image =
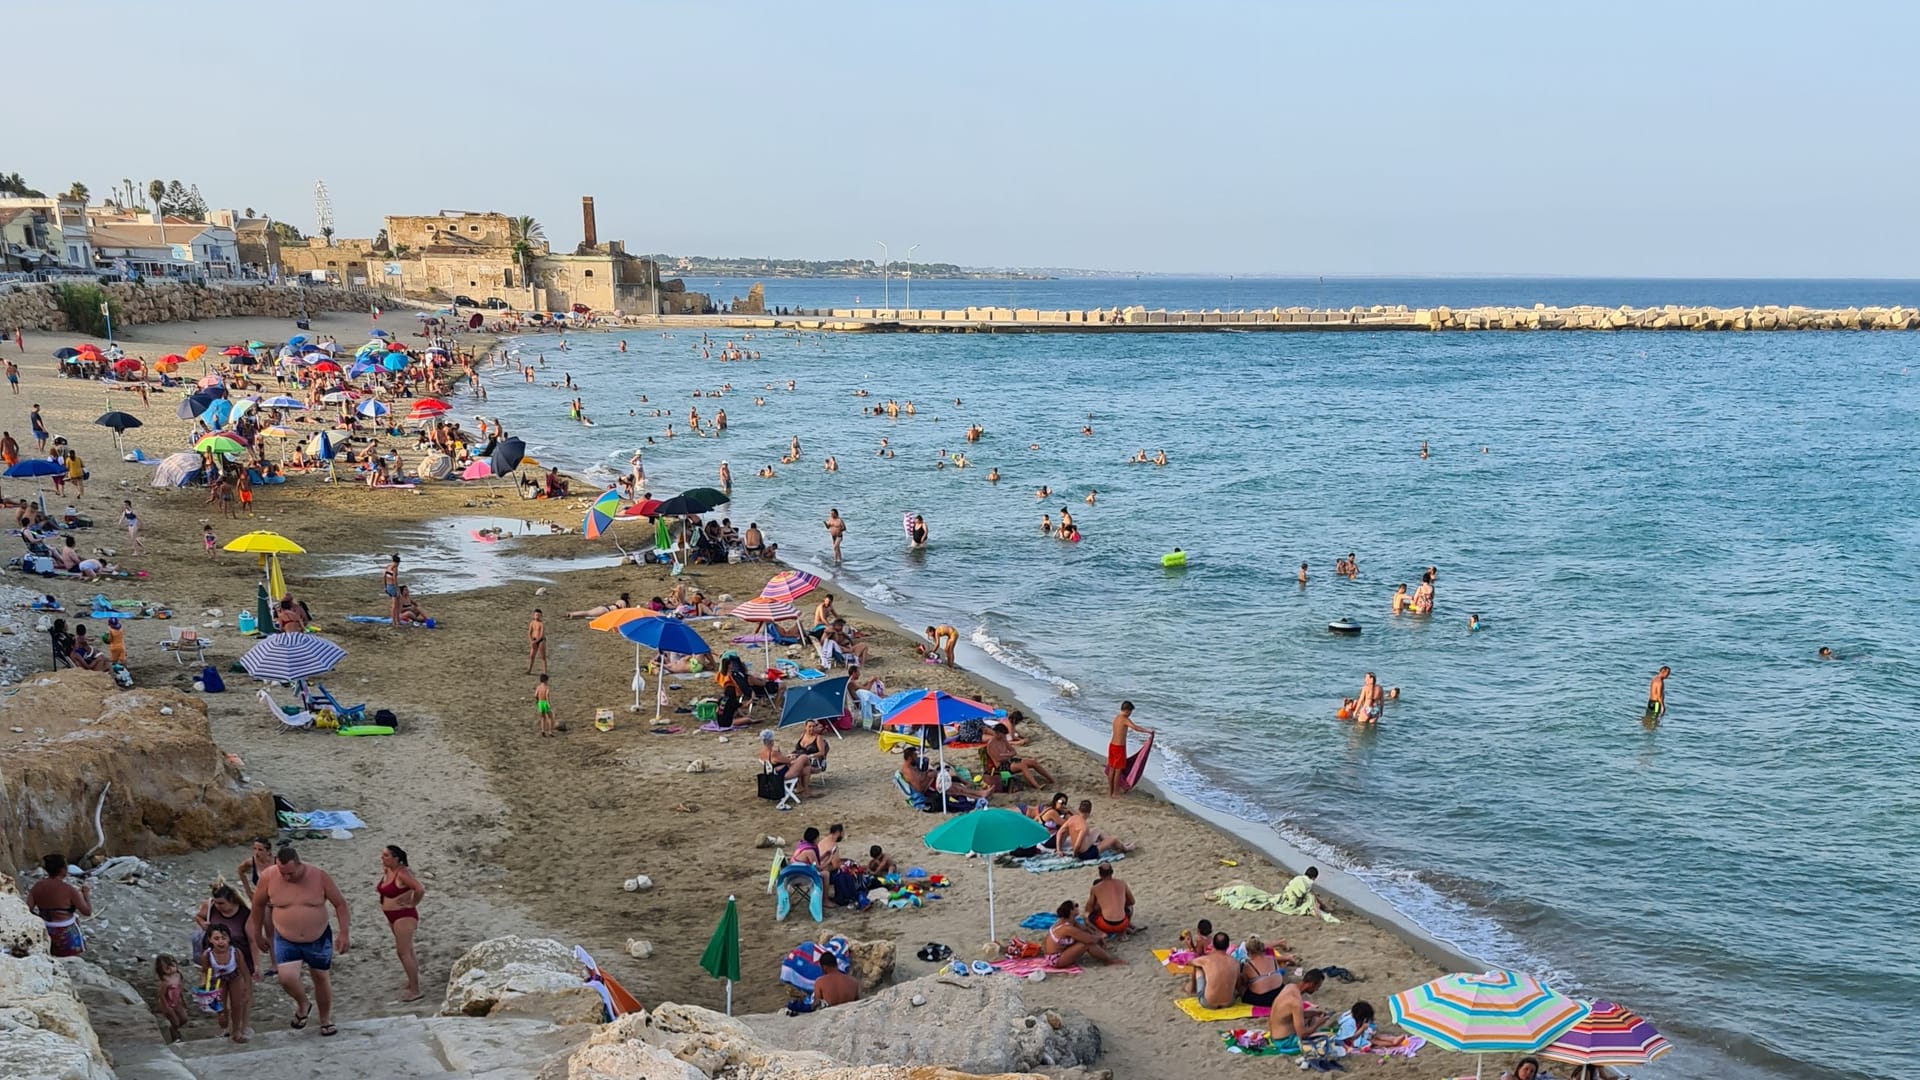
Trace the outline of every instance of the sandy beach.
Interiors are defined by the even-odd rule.
[[[234,614],[251,608],[260,571],[253,556],[203,553],[200,522],[210,519],[222,543],[253,527],[281,532],[309,549],[285,563],[288,583],[348,656],[327,683],[344,698],[397,713],[401,734],[376,740],[281,732],[240,674],[208,701],[216,738],[258,780],[302,809],[350,809],[369,824],[352,839],[303,841],[306,859],[334,874],[354,906],[354,947],[335,969],[341,1017],[431,1010],[452,962],[475,941],[510,932],[583,943],[644,1002],[681,1001],[718,1008],[722,990],[696,963],[728,894],[740,897],[744,980],[736,990],[737,1011],[771,1011],[786,1000],[775,980],[780,957],[797,942],[830,934],[899,942],[899,978],[932,970],[912,954],[930,940],[971,958],[987,938],[984,868],[979,861],[928,852],[918,838],[938,820],[906,809],[890,780],[900,761],[859,730],[836,742],[816,797],[785,813],[754,797],[754,729],[721,742],[682,712],[671,717],[685,732],[659,736],[629,711],[634,654],[626,642],[563,616],[630,593],[641,602],[672,587],[664,567],[617,563],[615,548],[577,535],[584,499],[525,501],[506,485],[444,483],[382,491],[303,476],[257,492],[254,521],[215,518],[202,490],[156,491],[145,467],[119,461],[110,432],[91,422],[106,407],[147,419],[126,441],[154,456],[182,448],[187,426],[173,417],[179,392],[138,397],[52,376],[51,350],[72,341],[28,335],[19,395],[0,408],[5,428],[24,440],[30,403],[81,452],[93,474],[76,505],[97,523],[81,545],[124,551],[119,501],[133,499],[148,555],[116,560],[149,576],[90,585],[14,577],[9,582],[76,604],[96,592],[163,603],[213,638],[212,659],[223,668],[251,643],[233,631]],[[1203,895],[1235,879],[1277,892],[1295,871],[1144,789],[1109,801],[1097,758],[1034,723],[1025,753],[1047,765],[1071,799],[1092,798],[1099,827],[1140,847],[1115,868],[1135,893],[1145,930],[1117,947],[1127,966],[1050,979],[1026,991],[1032,1003],[1078,1009],[1099,1024],[1107,1050],[1100,1063],[1119,1077],[1199,1077],[1273,1068],[1223,1051],[1218,1030],[1259,1022],[1194,1023],[1173,1006],[1185,987],[1150,956],[1203,917],[1238,939],[1284,940],[1306,966],[1340,965],[1363,981],[1328,984],[1315,1001],[1336,1011],[1364,998],[1385,1013],[1386,997],[1443,972],[1400,933],[1336,902],[1342,923],[1226,910]],[[897,859],[954,879],[945,899],[914,910],[828,911],[825,923],[774,921],[763,841],[839,822],[853,851],[878,843]],[[384,844],[404,846],[428,887],[419,934],[425,1001],[399,1003],[401,974],[372,894]],[[1006,689],[967,671],[924,665],[913,654],[914,637],[830,587],[843,614],[870,634],[869,670],[897,689],[921,684],[1016,707]],[[1086,895],[1092,870],[1041,874],[995,869],[1001,938],[1025,916]],[[291,327],[275,319],[137,327],[121,347],[149,359],[192,343],[283,339]],[[243,854],[234,848],[161,861],[172,880],[150,894],[179,904],[178,941],[192,931],[187,913],[215,872],[230,873]],[[558,739],[536,739],[524,626],[535,607],[547,614],[553,708],[568,728]],[[158,648],[175,622],[128,621],[130,668],[138,685],[191,686],[193,671]],[[97,958],[142,989],[151,989],[151,958],[106,894]],[[413,630],[347,621],[346,616],[385,614],[379,574],[391,551],[437,629]],[[751,598],[778,566],[693,567],[683,578],[713,597]],[[1348,1067],[1390,1079],[1469,1071],[1471,1063],[1427,1049],[1416,1059],[1360,1058]],[[25,672],[45,662],[45,640],[22,621],[7,660]],[[292,1005],[270,987],[258,996],[257,1025],[284,1024]],[[365,316],[316,316],[313,332],[355,340]],[[708,678],[673,679],[671,710],[712,689]],[[653,889],[629,894],[620,883],[637,873],[652,877]],[[652,941],[650,959],[628,958],[628,939]],[[612,732],[592,728],[600,708],[616,715]],[[497,543],[474,538],[480,527],[505,528]],[[28,482],[6,481],[5,494],[21,499]]]

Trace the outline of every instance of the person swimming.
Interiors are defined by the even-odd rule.
[[[1664,682],[1671,673],[1670,667],[1662,666],[1650,681],[1648,702],[1642,720],[1644,725],[1650,727],[1657,726],[1663,717],[1665,709],[1664,700]]]

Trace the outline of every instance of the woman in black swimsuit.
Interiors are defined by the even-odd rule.
[[[818,721],[810,720],[805,722],[803,737],[796,743],[794,754],[809,759],[813,771],[817,772],[825,769],[829,748]]]

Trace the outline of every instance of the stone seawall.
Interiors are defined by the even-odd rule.
[[[306,287],[253,283],[206,286],[177,282],[141,282],[94,285],[105,293],[115,327],[242,316],[260,316],[293,319],[304,309],[309,312],[336,311],[369,311],[372,306],[395,307],[402,303],[375,290],[358,287]],[[74,329],[58,304],[59,284],[33,283],[0,288],[0,330],[10,334],[15,329],[62,332]]]
[[[1712,307],[1534,307],[1410,308],[1403,305],[1333,310],[1299,308],[1229,311],[1167,311],[1136,307],[1074,311],[1000,308],[932,309],[830,309],[775,316],[741,314],[657,320],[684,324],[769,329],[778,327],[847,332],[1111,332],[1388,331],[1852,331],[1920,329],[1920,307],[1880,307],[1817,309],[1796,306]],[[652,317],[628,318],[629,323],[653,324]]]

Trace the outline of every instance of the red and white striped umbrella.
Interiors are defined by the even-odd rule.
[[[774,576],[762,590],[761,597],[768,600],[791,602],[812,591],[819,586],[820,580],[817,576],[801,571],[787,571]]]

